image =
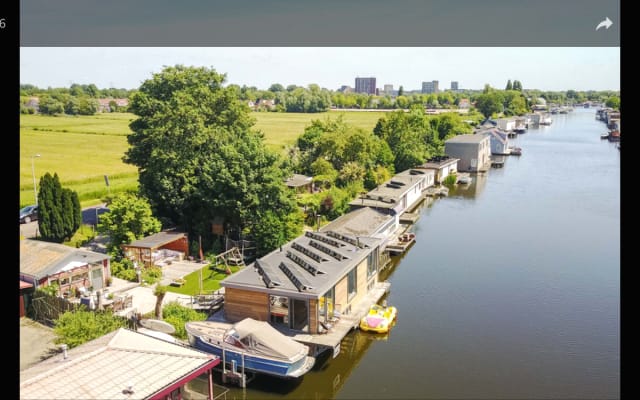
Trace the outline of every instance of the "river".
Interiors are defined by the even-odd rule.
[[[226,399],[252,399],[275,398],[304,399],[555,398],[620,398],[620,153],[615,144],[599,139],[607,127],[596,119],[594,109],[577,109],[570,114],[553,116],[553,125],[534,128],[510,141],[523,149],[522,157],[508,157],[505,166],[474,177],[470,187],[454,189],[449,197],[422,204],[420,220],[411,228],[416,234],[416,244],[383,275],[392,283],[387,302],[399,309],[397,324],[387,336],[351,332],[345,339],[336,359],[323,360],[300,381],[288,382],[262,377],[250,383],[247,389],[232,388]]]

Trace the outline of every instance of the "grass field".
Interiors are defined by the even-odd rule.
[[[137,170],[134,166],[123,163],[122,158],[128,147],[126,137],[130,132],[128,125],[136,116],[128,113],[110,113],[91,116],[64,116],[20,115],[20,170],[19,175],[20,207],[35,203],[33,188],[32,159],[37,184],[41,176],[47,172],[59,174],[62,185],[78,192],[83,207],[98,204],[107,194],[137,188]],[[333,111],[317,114],[256,112],[252,114],[256,120],[255,128],[263,132],[265,136],[265,144],[274,150],[281,151],[294,143],[296,139],[314,119],[336,118],[343,114],[346,122],[370,131],[385,112],[341,112]],[[110,187],[106,186],[104,175],[109,177]],[[31,158],[36,154],[41,154],[38,158]]]

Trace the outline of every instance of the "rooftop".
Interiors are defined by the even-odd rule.
[[[394,217],[376,210],[369,207],[363,207],[343,215],[337,218],[320,229],[324,232],[331,231],[356,237],[361,236],[373,236],[383,226],[389,221],[394,219]]]
[[[311,183],[312,183],[313,178],[311,177],[299,174],[294,174],[286,180],[285,183],[288,187],[298,187],[307,185]]]
[[[212,368],[220,362],[217,357],[200,351],[121,328],[120,329],[67,351],[67,359],[61,353],[20,372],[20,399],[113,399],[148,398],[161,392],[167,388],[178,386],[185,378],[197,376]],[[129,385],[133,391],[133,397],[125,391]]]
[[[461,135],[458,135],[450,139],[446,140],[445,144],[448,143],[472,143],[474,144],[482,142],[482,141],[487,139],[487,136],[483,135],[469,134],[465,134]]]
[[[458,163],[459,159],[451,157],[444,155],[446,156],[442,156],[434,157],[428,160],[418,168],[431,169],[438,169],[453,165]]]
[[[299,296],[314,298],[321,296],[349,271],[363,260],[380,243],[379,239],[368,237],[357,237],[332,231],[308,232],[259,259],[247,267],[221,281],[221,286],[262,291],[287,296],[293,293]]]
[[[123,245],[126,247],[131,247],[144,248],[155,249],[182,238],[187,236],[187,234],[182,232],[164,231],[165,232],[160,232],[135,241],[127,245]]]
[[[410,169],[399,173],[389,180],[381,185],[349,203],[351,206],[363,206],[379,208],[395,208],[399,200],[421,180],[425,178],[429,174],[434,174],[434,171],[426,171],[423,169]]]
[[[20,273],[32,276],[38,279],[68,269],[89,264],[99,263],[106,259],[110,259],[110,256],[104,254],[91,251],[78,249],[60,244],[28,239],[20,240]]]

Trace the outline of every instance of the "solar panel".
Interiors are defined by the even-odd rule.
[[[279,263],[279,267],[291,281],[296,287],[300,291],[306,290],[314,288],[303,279],[303,278],[296,276],[294,272],[283,262]]]
[[[349,258],[313,240],[310,240],[309,245],[329,255],[339,261],[341,261],[344,259]]]
[[[310,231],[306,231],[305,236],[315,239],[324,243],[326,243],[335,247],[339,248],[344,246],[344,244],[320,234],[315,233]]]
[[[365,244],[359,242],[358,240],[348,236],[340,234],[340,233],[333,231],[328,231],[325,233],[329,236],[334,238],[345,242],[351,244],[360,248],[366,248],[370,247]]]
[[[263,262],[256,260],[254,264],[255,268],[257,269],[263,280],[268,288],[272,288],[275,286],[281,286],[281,282],[276,278],[274,272],[269,265]]]
[[[296,263],[297,264],[315,276],[319,273],[323,273],[324,274],[325,272],[318,269],[299,256],[289,251],[288,250],[286,256]]]
[[[319,263],[325,261],[329,261],[318,254],[299,244],[295,242],[293,242],[291,247],[296,250],[311,258],[315,261]]]

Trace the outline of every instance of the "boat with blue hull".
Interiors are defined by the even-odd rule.
[[[228,365],[234,364],[239,368],[244,367],[245,371],[276,376],[282,378],[298,378],[308,372],[313,366],[315,362],[315,358],[308,355],[309,347],[282,334],[266,322],[247,318],[234,324],[211,321],[198,321],[186,322],[185,327],[189,342],[194,347],[217,356]]]

